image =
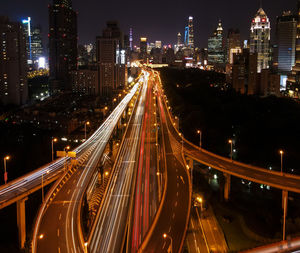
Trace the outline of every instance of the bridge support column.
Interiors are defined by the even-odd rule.
[[[225,180],[224,189],[224,197],[225,201],[228,201],[229,199],[230,194],[231,180],[231,175],[226,173],[224,173]]]
[[[25,198],[18,201],[17,202],[17,221],[19,240],[19,246],[22,250],[24,248],[26,239],[26,223],[25,206],[25,201],[29,198]]]
[[[286,224],[287,207],[288,203],[288,191],[284,190],[282,192],[282,200],[283,216],[283,241],[285,240]]]
[[[188,157],[186,157],[186,163],[187,163],[190,174],[191,184],[191,189],[192,187],[191,191],[193,191],[193,174],[194,164],[194,160]]]

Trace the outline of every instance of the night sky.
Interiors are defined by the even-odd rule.
[[[127,1],[123,0],[73,0],[73,9],[79,12],[78,21],[78,27],[79,43],[87,43],[94,42],[96,36],[101,34],[107,20],[118,20],[123,31],[127,34],[130,26],[133,28],[135,44],[140,36],[147,36],[149,41],[162,40],[163,44],[175,43],[177,32],[184,33],[184,29],[189,15],[194,16],[195,42],[196,46],[207,47],[207,39],[216,27],[219,18],[221,18],[225,32],[229,28],[239,28],[242,35],[242,39],[248,39],[250,23],[253,16],[259,7],[259,0],[187,0],[183,1],[157,0],[146,1],[136,0]],[[42,25],[45,41],[47,42],[46,36],[48,32],[48,5],[53,0],[1,0],[1,4],[0,15],[5,15],[9,17],[13,20],[19,20],[30,15],[33,19],[33,23]],[[276,16],[281,14],[285,10],[296,10],[296,0],[263,0],[263,7],[267,14],[271,20],[271,26],[273,30],[272,36],[274,39],[275,22]]]

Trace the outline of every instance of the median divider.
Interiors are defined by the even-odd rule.
[[[109,180],[107,184],[107,186],[103,195],[103,197],[100,205],[95,219],[94,220],[91,231],[90,232],[87,239],[88,245],[90,245],[91,241],[92,238],[91,238],[95,230],[96,224],[101,212],[105,198],[106,198],[109,186],[113,177],[112,176],[114,173],[116,165],[120,155],[121,147],[122,147],[125,140],[125,137],[127,133],[130,121],[131,121],[133,114],[134,113],[132,113],[129,118],[128,123],[126,126],[126,128],[120,145],[119,148],[115,161],[115,162],[111,171]],[[79,220],[78,225],[78,230],[80,234],[80,239],[83,246],[84,246],[85,241],[84,243],[83,235],[82,231],[81,220]],[[81,217],[81,208],[80,208],[77,219]],[[137,98],[135,101],[134,108],[136,108],[136,104],[138,100]],[[81,207],[82,205],[82,199],[81,197],[80,202],[81,204],[78,206]],[[139,95],[140,88],[140,86],[137,90],[137,91]]]
[[[165,179],[163,195],[162,196],[159,207],[155,215],[155,217],[149,229],[146,234],[142,243],[139,249],[138,248],[138,253],[142,253],[145,249],[148,244],[150,239],[157,224],[159,218],[162,211],[163,206],[165,201],[166,195],[167,185],[168,181],[167,170],[167,166],[165,150],[164,148],[162,149],[163,151],[164,162],[165,168],[164,173]],[[164,137],[162,138],[163,144],[163,146],[165,148]],[[161,116],[160,118],[160,124],[162,125]],[[161,126],[162,131],[163,133],[163,126],[162,128]],[[164,136],[164,135],[162,132],[162,136]]]

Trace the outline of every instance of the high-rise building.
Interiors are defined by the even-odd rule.
[[[181,43],[181,38],[182,40],[181,36],[182,37],[180,32],[178,32],[177,37],[177,47],[180,47]]]
[[[49,54],[50,76],[50,89],[52,93],[58,92],[64,90],[71,90],[70,71],[77,70],[77,14],[72,8],[72,4],[71,0],[53,0],[53,5],[49,5]]]
[[[26,39],[22,28],[22,24],[18,22],[10,22],[7,17],[0,17],[0,53],[0,102],[4,105],[11,104],[20,105],[26,103],[28,97],[27,74],[27,64],[26,43]]]
[[[184,45],[187,47],[189,44],[189,27],[187,26],[186,25],[185,30]]]
[[[262,8],[260,8],[252,20],[251,24],[250,43],[250,52],[253,53],[257,53],[258,61],[257,65],[257,69],[258,73],[260,73],[262,69],[267,69],[269,68],[270,52],[270,22],[265,12]]]
[[[32,43],[31,44],[32,34],[32,30],[31,17],[26,18],[28,19],[23,19],[22,21],[24,34],[25,36],[26,42],[27,60],[28,64],[32,64],[33,60],[32,59],[32,51],[31,47]]]
[[[116,21],[107,21],[107,26],[103,31],[102,36],[97,36],[97,60],[99,77],[100,95],[106,98],[110,98],[112,95],[114,90],[126,85],[127,76],[126,59],[126,55],[124,47],[124,37]]]
[[[133,49],[133,30],[134,29],[130,28],[129,35],[129,45],[131,52]]]
[[[33,68],[37,69],[39,65],[39,59],[44,56],[42,39],[41,32],[41,27],[39,26],[33,26],[32,24],[32,20],[29,16],[27,19],[23,19],[22,21],[24,33],[26,41],[27,58],[27,62],[30,68],[28,69],[33,69]]]
[[[155,48],[162,48],[162,42],[160,41],[155,41]]]
[[[295,64],[292,69],[291,73],[288,77],[287,83],[287,87],[290,91],[291,96],[300,98],[299,90],[300,86],[300,0],[298,0],[297,13],[297,24],[296,43],[296,49],[295,60]]]
[[[223,30],[221,21],[219,21],[217,29],[215,30],[213,34],[208,40],[208,64],[213,65],[220,64],[224,64],[225,62],[225,58],[223,42]]]
[[[193,18],[194,17],[190,16],[188,22],[189,33],[188,46],[189,47],[192,49],[194,48],[194,33]]]
[[[40,26],[34,26],[32,31],[31,42],[32,55],[33,61],[37,61],[39,58],[44,56],[44,51],[42,39],[41,28]]]
[[[234,63],[233,62],[233,55],[239,53],[243,52],[242,51],[241,47],[240,32],[238,29],[230,29],[228,30],[227,41],[227,57],[226,61],[230,64]]]
[[[295,63],[296,45],[297,23],[297,16],[293,15],[289,10],[288,12],[284,12],[281,16],[277,17],[276,31],[277,53],[276,58],[278,72],[282,74],[288,74],[292,69]]]

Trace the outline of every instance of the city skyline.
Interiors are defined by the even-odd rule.
[[[176,4],[166,1],[162,3],[153,1],[153,5],[158,7],[141,11],[138,4],[133,1],[129,6],[120,2],[108,3],[104,6],[94,0],[88,0],[83,3],[79,1],[73,1],[73,6],[74,10],[78,11],[78,26],[79,44],[94,43],[97,35],[101,34],[102,29],[105,27],[107,20],[118,20],[121,28],[125,33],[129,34],[129,28],[133,27],[133,34],[134,44],[138,45],[139,37],[146,36],[149,41],[161,40],[165,44],[175,44],[177,39],[177,32],[184,34],[184,28],[187,24],[187,20],[188,16],[194,16],[195,47],[207,47],[207,39],[215,28],[215,23],[221,18],[225,33],[230,28],[239,28],[241,32],[241,36],[242,40],[249,39],[250,24],[253,16],[261,6],[258,0],[256,4],[255,1],[243,3],[243,9],[237,0],[233,0],[230,4],[217,1],[210,1],[206,3],[200,3],[193,1],[186,5]],[[48,23],[48,10],[47,5],[52,2],[48,0],[44,0],[37,2],[30,0],[25,3],[21,3],[16,0],[13,0],[2,4],[2,11],[1,15],[7,15],[13,20],[20,20],[28,16],[32,17],[32,21],[34,25],[41,24],[45,45],[47,45]],[[262,6],[269,17],[271,22],[271,42],[274,38],[276,17],[281,15],[283,11],[290,10],[295,11],[296,0],[288,0],[280,3],[269,0],[264,0]],[[156,13],[156,19],[151,18],[154,10]],[[218,8],[214,7],[218,4]],[[147,30],[143,29],[147,26]],[[165,11],[169,8],[171,10]]]

